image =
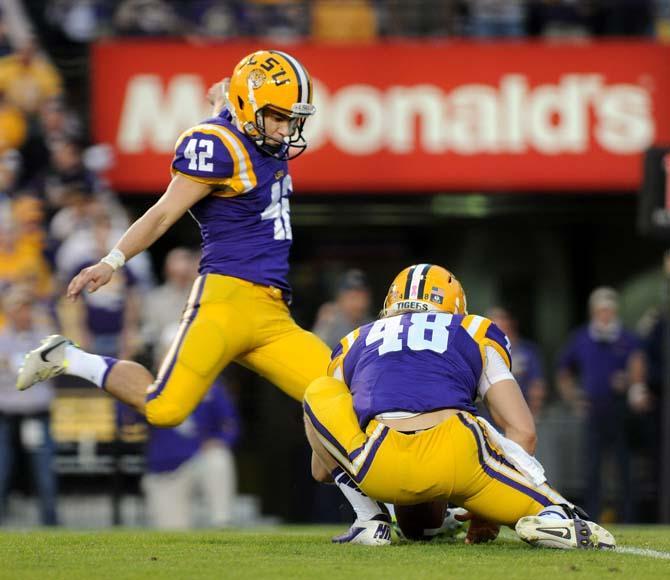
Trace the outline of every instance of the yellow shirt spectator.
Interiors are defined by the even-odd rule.
[[[21,110],[13,105],[4,102],[4,98],[0,95],[0,154],[11,149],[19,149],[25,141],[27,134],[27,123]]]
[[[16,53],[0,59],[0,91],[4,92],[8,102],[18,107],[28,114],[36,113],[43,102],[62,93],[62,85],[61,78],[55,67],[36,51],[34,43],[28,43]]]

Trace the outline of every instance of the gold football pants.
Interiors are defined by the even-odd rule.
[[[159,426],[173,426],[182,422],[195,408],[204,396],[214,380],[232,360],[253,370],[276,385],[293,398],[301,401],[307,386],[316,378],[325,374],[330,360],[330,349],[316,336],[298,326],[292,318],[279,289],[259,285],[237,278],[213,274],[199,276],[195,283],[184,312],[179,330],[162,364],[156,380],[147,390],[146,417],[151,424]]]
[[[547,484],[536,486],[511,465],[503,453],[490,442],[486,428],[467,412],[460,412],[432,428],[410,434],[401,433],[372,419],[363,432],[354,413],[352,397],[345,383],[330,377],[321,377],[308,387],[303,401],[305,412],[324,447],[367,495],[379,501],[409,505],[442,499],[463,507],[483,518],[501,524],[514,525],[520,517],[538,514],[547,505],[569,503]]]

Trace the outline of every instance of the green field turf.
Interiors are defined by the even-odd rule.
[[[231,579],[299,578],[360,579],[384,578],[394,580],[448,578],[459,580],[517,579],[560,580],[613,578],[630,579],[670,578],[670,527],[612,527],[620,546],[628,549],[655,550],[656,557],[624,553],[535,549],[518,541],[511,531],[504,531],[496,542],[488,545],[468,546],[443,540],[432,543],[399,543],[381,548],[334,545],[329,542],[330,536],[342,528],[306,526],[289,526],[269,529],[168,533],[148,531],[55,531],[0,532],[0,579],[81,579],[94,580],[136,578],[157,580],[214,578]]]

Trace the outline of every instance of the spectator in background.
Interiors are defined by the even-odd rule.
[[[572,0],[530,0],[527,9],[527,31],[532,36],[581,38],[590,36],[593,31],[597,11],[595,3]]]
[[[670,41],[670,0],[656,0],[656,9],[654,19],[654,27],[657,39],[666,42]]]
[[[417,0],[413,2],[398,2],[398,0],[377,0],[373,3],[365,2],[366,5],[374,4],[377,22],[371,29],[372,36],[366,40],[373,39],[378,27],[380,36],[422,37],[427,36],[437,37],[444,36],[464,36],[465,5],[461,0]],[[331,6],[336,3],[330,1]]]
[[[111,19],[114,4],[106,0],[50,0],[46,7],[45,19],[52,27],[58,29],[68,41],[79,43],[89,43],[98,39],[105,31],[108,23]]]
[[[42,189],[47,170],[56,173],[58,170],[55,159],[53,169],[49,169],[52,162],[52,144],[57,144],[64,141],[79,142],[82,138],[82,131],[81,122],[73,112],[67,110],[61,98],[54,98],[46,101],[40,109],[37,123],[33,125],[21,150],[24,161],[20,184],[37,189]]]
[[[596,33],[611,36],[625,36],[632,37],[649,36],[653,33],[654,15],[655,11],[654,0],[601,0],[597,17],[602,28],[598,27]]]
[[[335,42],[368,42],[376,39],[378,32],[377,16],[372,2],[368,0],[348,0],[344,1],[326,0],[316,0],[311,7],[311,26],[309,30],[302,26],[297,25],[298,19],[293,17],[295,35],[310,32],[316,41]],[[409,9],[409,14],[422,12],[421,10]],[[295,3],[295,11],[300,11],[300,3]],[[270,2],[258,1],[254,4],[270,4]],[[305,9],[301,10],[303,16],[309,12]],[[406,28],[406,23],[403,18],[403,28]],[[389,19],[394,20],[392,14]],[[388,27],[396,30],[393,26]]]
[[[142,316],[142,334],[144,342],[147,346],[155,349],[166,328],[172,326],[181,313],[191,291],[193,283],[197,276],[199,259],[197,252],[183,247],[178,247],[171,250],[165,258],[164,269],[165,283],[147,292],[143,297]]]
[[[608,452],[614,452],[618,468],[619,519],[625,522],[632,522],[634,505],[629,442],[626,425],[630,413],[643,413],[650,409],[649,391],[645,385],[646,375],[645,363],[640,341],[634,334],[623,328],[618,316],[618,293],[610,287],[599,287],[592,292],[589,299],[589,324],[575,331],[559,358],[557,383],[562,396],[578,414],[586,419],[584,440],[585,508],[595,519],[600,516],[603,491],[602,478],[602,463]]]
[[[246,3],[240,1],[208,0],[199,0],[180,4],[179,8],[185,21],[189,22],[195,35],[207,38],[216,39],[235,37],[247,31],[243,29]]]
[[[80,339],[82,346],[107,356],[131,358],[139,348],[139,320],[140,298],[136,288],[137,278],[130,269],[124,269],[121,275],[95,293],[87,293],[80,303],[69,303],[71,309],[81,309],[70,318],[79,328],[74,332]],[[106,253],[112,231],[110,218],[101,205],[97,213],[93,215],[92,233],[93,241],[88,258],[75,266],[74,272],[98,262]]]
[[[16,52],[0,59],[0,91],[4,92],[8,101],[29,116],[36,115],[43,103],[52,98],[62,94],[62,80],[55,67],[39,52],[38,47],[34,39],[27,39]]]
[[[119,5],[114,16],[114,26],[117,34],[123,36],[176,36],[185,32],[184,27],[177,14],[171,5],[163,0],[122,0]]]
[[[647,381],[652,402],[650,412],[638,416],[638,420],[633,425],[636,432],[636,455],[643,458],[647,466],[647,470],[657,501],[661,495],[659,484],[660,467],[662,463],[662,421],[664,405],[664,382],[669,370],[666,350],[668,347],[665,334],[667,330],[667,304],[661,311],[657,308],[650,309],[645,315],[638,326],[638,330],[643,340],[643,345],[647,366]]]
[[[37,238],[33,235],[24,235],[20,223],[16,218],[21,216],[14,213],[15,203],[11,202],[12,212],[9,219],[0,219],[0,292],[5,292],[10,286],[19,285],[30,288],[32,293],[40,300],[46,300],[52,295],[53,285],[50,267],[42,255],[42,248]],[[5,320],[0,312],[0,328],[2,328]]]
[[[11,53],[12,49],[8,36],[7,31],[7,25],[3,17],[2,11],[0,9],[0,58],[5,56]]]
[[[467,6],[471,33],[474,37],[485,38],[507,38],[522,37],[525,33],[525,2],[521,0],[467,0]]]
[[[514,358],[512,372],[517,381],[535,419],[541,414],[547,393],[547,387],[539,353],[535,344],[519,336],[517,321],[506,309],[497,306],[490,309],[487,315],[506,335],[510,341]]]
[[[15,105],[9,102],[6,97],[4,91],[0,90],[0,155],[8,151],[18,149],[22,147],[26,140],[28,131],[28,126],[22,111]]]
[[[54,444],[49,431],[50,407],[54,393],[51,382],[42,382],[26,396],[16,391],[15,385],[16,375],[26,353],[35,342],[54,329],[36,323],[34,298],[29,287],[13,286],[3,294],[2,306],[8,323],[0,332],[0,522],[6,505],[16,454],[19,446],[29,455],[32,477],[39,497],[40,520],[43,525],[56,525],[57,482],[53,468]]]
[[[175,428],[158,428],[150,426],[147,447],[147,473],[143,480],[143,488],[146,495],[150,520],[153,526],[163,529],[184,529],[193,526],[193,497],[199,492],[205,501],[210,525],[214,527],[226,527],[232,523],[232,512],[237,483],[236,470],[232,449],[239,437],[239,424],[238,413],[220,377],[214,383],[203,400],[182,424]],[[173,323],[164,330],[157,353],[156,361],[158,365],[169,347],[178,329],[178,324]]]
[[[9,218],[5,217],[11,212],[11,199],[16,189],[18,179],[21,169],[21,156],[17,150],[8,150],[0,154],[0,207],[4,213],[0,216],[0,220]]]
[[[51,219],[50,236],[58,247],[55,254],[55,263],[59,280],[64,281],[79,264],[91,260],[91,250],[95,245],[94,224],[100,215],[110,220],[111,228],[109,233],[110,239],[119,237],[128,225],[127,214],[116,198],[110,195],[91,195],[85,191],[74,190],[68,193],[64,198],[68,203]],[[153,287],[153,274],[148,253],[143,251],[129,266],[141,289],[145,291]]]
[[[251,33],[289,41],[306,37],[310,33],[309,8],[305,0],[286,0],[282,1],[272,0],[250,0],[245,7],[252,28]],[[362,0],[348,0],[344,2],[338,2],[340,14],[346,11],[349,5],[353,3],[363,4]],[[318,0],[312,8],[314,11],[318,10]],[[338,28],[334,24],[331,28]]]
[[[43,178],[43,186],[45,197],[50,206],[54,208],[61,208],[68,202],[65,198],[66,193],[73,190],[93,194],[99,192],[101,188],[99,180],[96,174],[88,169],[84,165],[81,146],[73,140],[64,138],[54,140],[49,143],[50,155],[50,166]]]
[[[319,308],[313,332],[323,340],[332,350],[344,336],[354,329],[368,322],[372,319],[370,311],[371,299],[370,291],[365,274],[361,270],[353,269],[348,271],[343,275],[338,284],[334,301],[325,303]]]

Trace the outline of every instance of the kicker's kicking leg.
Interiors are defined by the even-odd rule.
[[[76,346],[72,341],[61,335],[51,335],[43,340],[40,346],[28,353],[18,374],[16,386],[20,390],[24,390],[39,382],[46,380],[61,374],[75,376],[86,379],[107,392],[120,401],[131,406],[144,415],[146,389],[154,380],[153,375],[144,367],[137,363],[89,353]]]

